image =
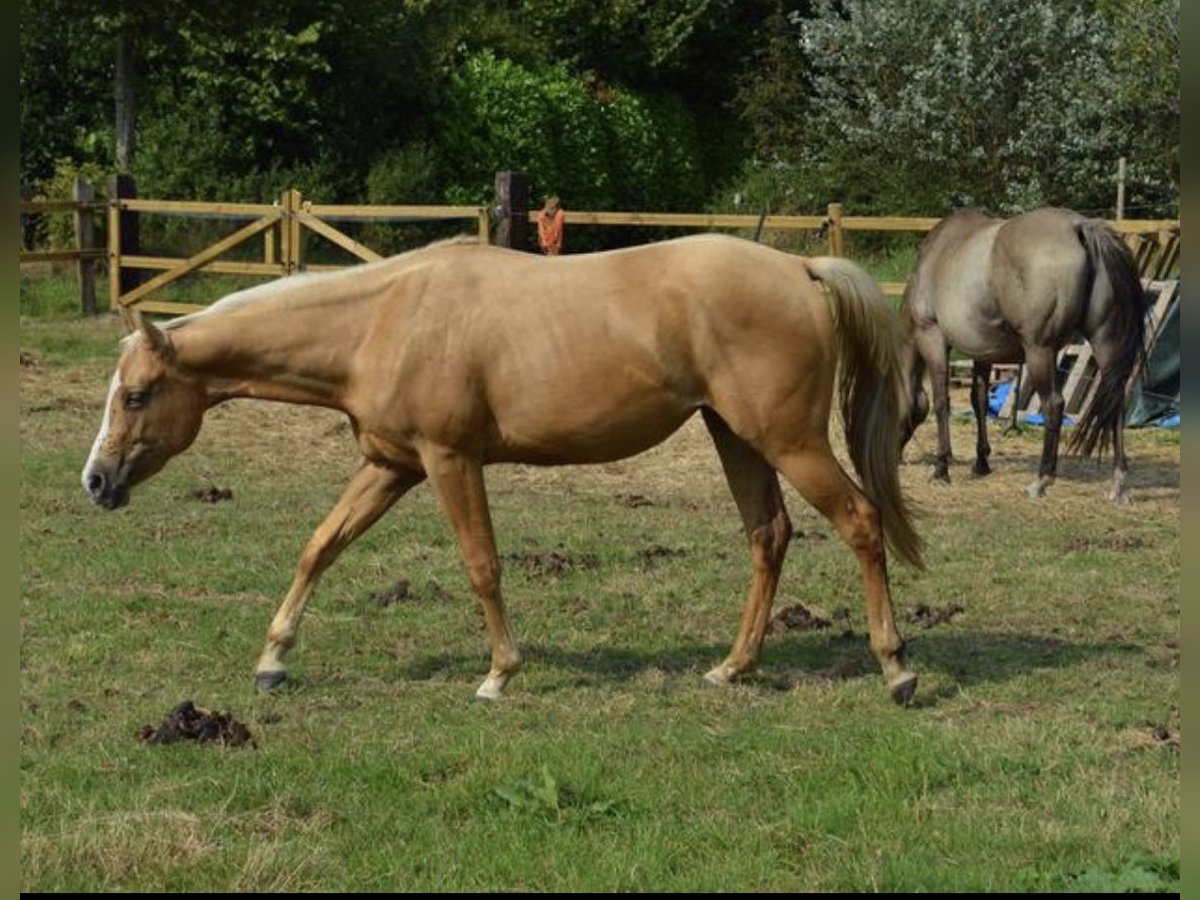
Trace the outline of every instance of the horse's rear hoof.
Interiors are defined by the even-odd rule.
[[[977,461],[973,468],[974,475],[980,477],[984,477],[991,474],[992,471],[990,465],[985,461],[981,463]]]
[[[915,694],[917,683],[917,676],[912,673],[905,673],[889,685],[889,689],[895,702],[903,706],[908,706]]]
[[[268,694],[272,692],[282,684],[286,679],[286,671],[257,672],[255,679],[255,687],[258,693],[263,694]]]

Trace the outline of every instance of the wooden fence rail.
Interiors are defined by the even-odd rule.
[[[74,250],[20,251],[20,262],[77,262],[83,311],[95,313],[94,266],[101,259],[108,263],[110,307],[136,306],[146,311],[176,314],[202,309],[198,305],[151,298],[153,294],[195,271],[276,278],[302,270],[323,271],[344,266],[307,264],[305,251],[306,235],[312,232],[361,260],[379,260],[380,254],[331,224],[339,222],[416,222],[470,220],[481,244],[493,240],[496,233],[510,233],[510,228],[494,228],[496,215],[505,215],[500,206],[370,205],[317,204],[305,200],[297,190],[285,191],[275,203],[224,203],[137,198],[131,180],[111,178],[107,203],[94,202],[91,186],[79,179],[73,201],[21,201],[20,215],[74,214],[77,244]],[[568,226],[619,226],[724,229],[806,231],[825,241],[830,255],[844,256],[846,232],[928,232],[939,222],[939,218],[846,216],[841,203],[830,203],[824,215],[780,215],[565,211]],[[188,259],[141,254],[137,240],[139,215],[161,215],[248,222]],[[1110,220],[1109,225],[1126,236],[1146,277],[1162,280],[1177,272],[1179,261],[1179,220]],[[234,247],[262,237],[261,261],[219,259]],[[92,217],[101,210],[107,210],[108,250],[95,246]],[[880,287],[892,296],[903,293],[904,282],[883,282]],[[516,221],[536,222],[536,213],[522,207]],[[158,271],[156,276],[141,280],[143,270]]]

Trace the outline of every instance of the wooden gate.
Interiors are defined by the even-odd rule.
[[[318,205],[304,200],[299,191],[289,190],[275,204],[212,203],[114,198],[109,205],[109,266],[111,308],[134,308],[153,313],[181,314],[199,311],[205,306],[154,298],[150,296],[183,277],[202,270],[217,273],[273,277],[281,277],[303,271],[320,271],[344,267],[331,265],[307,266],[304,254],[306,231],[319,235],[363,261],[376,261],[383,256],[330,224],[328,220],[367,221],[433,221],[467,219],[474,222],[480,243],[489,242],[489,209],[485,206],[348,206]],[[251,219],[248,224],[186,259],[142,255],[130,246],[129,216],[154,213],[208,218]],[[262,236],[261,262],[225,260],[220,258],[230,250]],[[129,270],[160,270],[160,274],[125,290]]]

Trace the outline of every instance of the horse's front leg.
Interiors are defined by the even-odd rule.
[[[989,462],[991,449],[987,433],[988,398],[991,370],[991,363],[975,361],[973,365],[971,400],[973,412],[976,420],[977,430],[976,458],[973,472],[980,477],[991,473]]]
[[[283,657],[295,642],[300,619],[321,575],[345,548],[369,528],[401,496],[425,478],[420,471],[393,469],[365,461],[349,484],[338,502],[311,537],[300,558],[291,588],[268,629],[267,640],[256,669],[256,686],[261,692],[271,691],[287,677]]]
[[[1039,347],[1026,349],[1026,363],[1032,389],[1038,393],[1044,424],[1043,450],[1037,479],[1027,487],[1028,496],[1036,498],[1044,496],[1047,489],[1056,479],[1058,452],[1065,402],[1056,384],[1056,354],[1053,348]]]
[[[420,451],[423,464],[459,543],[460,551],[473,589],[483,604],[493,663],[488,675],[475,693],[478,698],[491,701],[500,697],[510,677],[519,669],[522,659],[508,625],[500,590],[501,571],[487,499],[481,463],[450,448],[427,444]]]

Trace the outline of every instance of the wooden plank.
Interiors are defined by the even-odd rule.
[[[1108,220],[1109,226],[1119,233],[1142,233],[1166,230],[1179,230],[1181,221],[1176,219],[1134,220],[1124,219],[1122,220]]]
[[[1156,279],[1166,279],[1171,277],[1173,273],[1177,275],[1177,268],[1180,256],[1180,241],[1177,234],[1165,244],[1163,255],[1160,258],[1157,268],[1152,277]]]
[[[204,311],[208,306],[202,305],[160,300],[143,300],[137,304],[138,310],[145,312],[174,315],[183,315]]]
[[[1179,281],[1151,281],[1145,285],[1147,290],[1157,290],[1157,296],[1148,313],[1146,324],[1147,348],[1151,348],[1157,340],[1167,313],[1179,287]]]
[[[247,225],[188,259],[178,266],[151,279],[118,299],[121,306],[127,307],[135,303],[147,294],[168,284],[199,268],[238,244],[256,235],[275,223],[278,218],[278,211],[273,210],[271,214]]]
[[[233,218],[258,218],[279,211],[275,205],[267,204],[156,200],[152,199],[131,198],[115,201],[123,210],[130,211],[166,214],[209,216],[227,216]]]
[[[874,217],[844,216],[841,220],[842,228],[846,230],[875,231],[928,231],[933,229],[941,220],[937,218],[917,217]]]
[[[47,214],[102,210],[108,205],[103,201],[55,200],[42,200],[38,201],[19,201],[19,214]]]
[[[296,215],[296,220],[306,227],[360,258],[369,262],[383,260],[383,256],[370,248],[353,239],[324,222],[312,214],[301,212]]]
[[[881,282],[880,287],[884,294],[888,296],[903,296],[906,286],[906,282]]]
[[[85,250],[73,249],[67,250],[45,251],[20,251],[19,256],[19,263],[70,261],[91,260],[103,258],[107,255],[107,251],[100,249]]]
[[[316,204],[305,202],[302,211],[323,219],[366,220],[425,220],[476,219],[486,207],[454,205],[443,206],[431,205],[338,205]]]
[[[1061,393],[1064,400],[1064,413],[1073,414],[1083,408],[1083,402],[1090,392],[1098,374],[1091,345],[1087,343],[1069,346],[1059,353],[1060,365],[1064,358],[1074,352],[1075,358]]]
[[[203,267],[198,273],[226,274],[279,277],[285,273],[280,263],[263,263],[214,260]],[[157,270],[169,270],[187,261],[183,258],[171,257],[143,256],[123,256],[122,263],[123,267]]]
[[[685,227],[694,228],[757,228],[760,219],[759,215],[727,214],[646,213],[582,211],[565,210],[565,220],[566,224],[649,226]],[[824,223],[826,218],[817,216],[780,216],[768,216],[762,220],[765,228],[818,230]],[[536,221],[536,210],[529,214],[530,222]]]

